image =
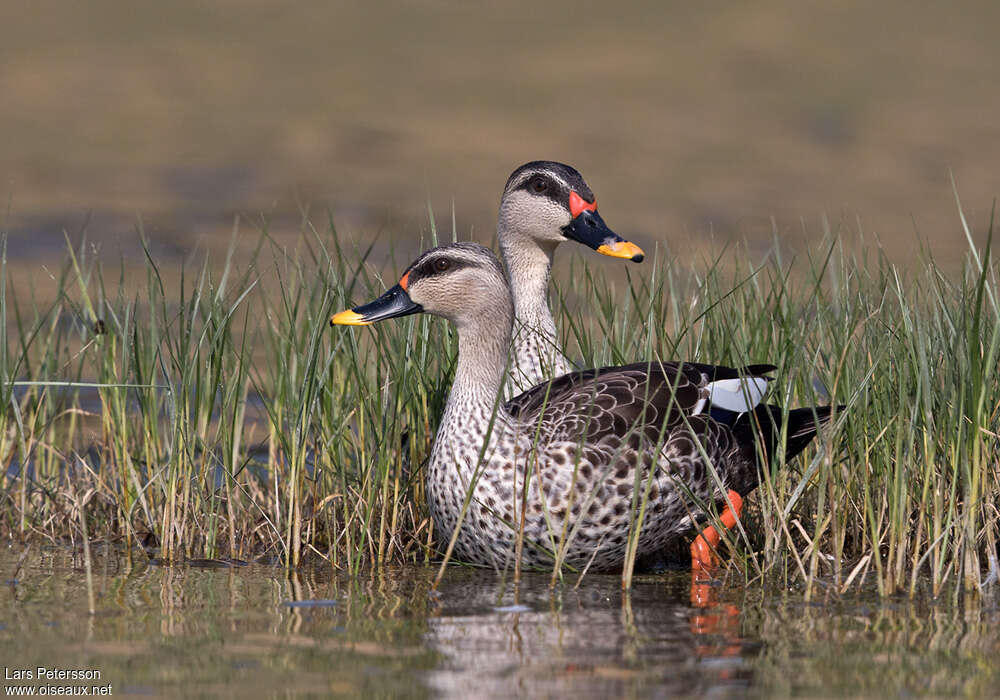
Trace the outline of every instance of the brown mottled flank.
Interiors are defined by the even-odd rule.
[[[409,268],[408,297],[425,311],[451,320],[458,327],[459,355],[454,380],[427,468],[427,499],[437,530],[447,536],[461,523],[454,553],[460,560],[499,567],[512,560],[522,516],[524,521],[523,563],[548,568],[558,550],[567,565],[609,570],[622,564],[638,498],[649,495],[638,547],[640,554],[654,552],[680,534],[729,488],[745,494],[756,487],[758,468],[753,431],[761,431],[767,447],[774,448],[782,413],[779,407],[761,406],[754,410],[757,428],[747,413],[718,418],[708,414],[709,382],[773,370],[769,365],[737,369],[698,364],[649,363],[574,372],[537,387],[502,405],[498,401],[506,369],[514,312],[510,288],[494,253],[478,244],[459,243],[426,251]],[[787,456],[802,449],[829,414],[828,408],[792,410],[789,415]]]

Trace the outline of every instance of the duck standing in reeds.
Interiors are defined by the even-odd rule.
[[[405,272],[398,283],[374,302],[333,315],[332,324],[363,325],[423,311],[449,319],[457,327],[459,351],[455,375],[427,467],[427,502],[437,530],[447,536],[457,531],[454,554],[466,562],[501,567],[515,558],[525,565],[549,568],[560,563],[599,570],[616,569],[624,564],[630,534],[638,523],[637,554],[653,553],[687,532],[716,503],[733,503],[757,486],[762,465],[755,434],[768,458],[777,449],[783,414],[787,422],[786,459],[800,452],[830,415],[830,407],[802,408],[783,413],[782,408],[760,404],[772,366],[759,365],[738,369],[694,363],[646,363],[573,372],[536,387],[503,404],[498,398],[505,378],[514,320],[512,290],[494,253],[478,244],[459,243],[426,251]]]

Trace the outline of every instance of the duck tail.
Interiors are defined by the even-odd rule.
[[[789,461],[803,451],[816,434],[818,430],[829,422],[834,406],[814,406],[789,410],[786,419],[784,410],[781,406],[761,404],[751,413],[742,414],[733,427],[734,433],[752,443],[755,433],[760,436],[768,461],[772,460],[779,445],[783,422],[787,420],[785,448],[785,460]],[[846,406],[837,406],[837,412],[843,411]]]

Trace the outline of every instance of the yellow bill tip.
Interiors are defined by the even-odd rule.
[[[330,325],[350,325],[355,326],[366,325],[370,325],[371,321],[366,321],[363,316],[350,309],[334,314],[330,319]]]
[[[636,245],[628,241],[619,241],[608,244],[603,244],[597,248],[597,252],[612,257],[627,259],[636,262],[641,262],[644,257],[644,252]]]

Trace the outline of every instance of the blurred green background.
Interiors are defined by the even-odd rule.
[[[64,229],[76,241],[82,228],[110,261],[141,259],[135,223],[140,216],[157,255],[185,258],[193,251],[227,246],[235,213],[245,221],[267,219],[276,237],[298,233],[304,207],[324,227],[328,209],[338,229],[362,241],[380,232],[414,253],[428,230],[427,201],[448,230],[453,202],[459,234],[488,243],[494,231],[499,193],[510,170],[526,160],[549,157],[573,164],[589,179],[609,225],[641,245],[686,257],[697,244],[747,238],[752,245],[769,246],[775,231],[795,251],[823,233],[823,217],[851,243],[881,241],[897,262],[913,261],[922,236],[942,263],[957,262],[965,246],[949,180],[953,171],[970,222],[982,240],[994,198],[1000,191],[1000,3],[829,2],[770,0],[755,3],[587,2],[496,3],[451,1],[279,3],[245,0],[150,2],[41,0],[0,4],[0,194],[5,199],[2,225],[17,272],[44,286],[47,266],[64,255]]]

